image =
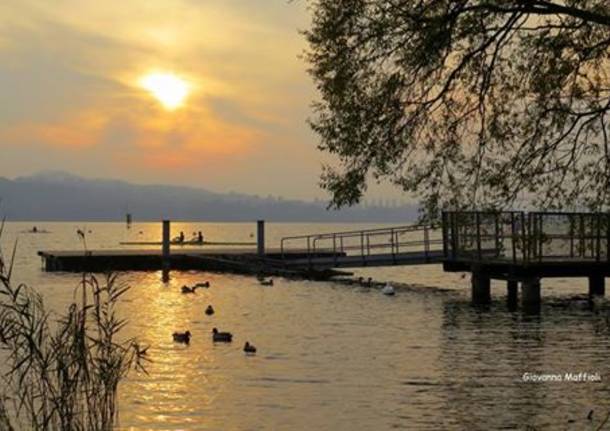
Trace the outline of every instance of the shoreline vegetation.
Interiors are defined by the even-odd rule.
[[[6,371],[2,373],[0,395],[0,429],[8,431],[27,430],[81,430],[104,431],[111,430],[118,424],[119,414],[117,401],[119,383],[132,371],[145,372],[146,350],[134,338],[124,339],[120,335],[128,321],[117,316],[116,307],[129,287],[119,282],[115,274],[107,274],[101,281],[91,273],[84,273],[74,294],[74,300],[62,314],[56,316],[46,309],[42,296],[33,287],[13,282],[13,264],[17,245],[15,243],[10,261],[5,258],[0,249],[0,349]],[[4,220],[0,226],[0,240],[4,226]]]

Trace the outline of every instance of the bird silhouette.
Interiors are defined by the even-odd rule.
[[[179,343],[188,344],[190,343],[191,335],[190,331],[186,330],[188,331],[182,333],[180,332],[175,332],[172,334],[173,338],[173,341]]]
[[[257,350],[255,346],[246,341],[246,342],[243,349],[246,354],[255,354]]]

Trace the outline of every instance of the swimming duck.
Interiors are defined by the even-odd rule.
[[[359,277],[358,280],[359,285],[366,287],[371,287],[372,285],[372,278],[370,277],[369,276],[365,282],[365,279],[363,277]]]
[[[209,315],[213,315],[215,312],[215,311],[211,305],[208,305],[206,309],[205,310],[205,314],[209,316]]]
[[[198,286],[189,287],[185,285],[183,287],[182,285],[181,292],[184,294],[190,294],[195,293],[196,290]]]
[[[384,295],[391,296],[395,295],[395,291],[393,286],[389,283],[385,283],[387,284],[382,288],[382,292]]]
[[[265,280],[264,279],[259,281],[261,286],[273,286],[273,279]]]
[[[183,333],[179,332],[174,332],[173,335],[173,341],[179,343],[189,344],[190,342],[191,335],[190,331],[187,330],[187,331]]]
[[[228,332],[220,332],[216,329],[218,328],[213,328],[212,332],[213,334],[213,342],[231,342],[232,340],[232,334]]]
[[[255,346],[246,341],[246,342],[243,349],[246,354],[255,354],[257,350]]]
[[[210,286],[210,282],[208,281],[204,282],[196,283],[194,287],[203,288],[209,288]]]

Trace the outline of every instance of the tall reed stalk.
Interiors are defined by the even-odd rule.
[[[117,281],[116,275],[106,275],[101,283],[94,275],[85,272],[76,290],[73,303],[58,317],[46,310],[42,296],[34,289],[23,284],[13,284],[12,277],[16,244],[9,263],[0,253],[0,372],[0,430],[63,430],[104,431],[113,429],[118,421],[117,397],[119,384],[132,369],[143,371],[146,349],[141,349],[135,339],[122,339],[119,335],[127,321],[118,317],[116,310],[119,300],[130,288]],[[0,238],[4,226],[3,222],[0,226]]]

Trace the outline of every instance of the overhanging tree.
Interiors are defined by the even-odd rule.
[[[441,208],[503,208],[527,203],[542,208],[607,208],[610,201],[610,154],[608,138],[610,99],[610,1],[594,0],[549,1],[489,0],[310,0],[313,13],[312,27],[304,33],[310,45],[306,55],[321,98],[314,105],[313,129],[320,135],[320,149],[338,157],[338,166],[324,168],[321,184],[331,192],[334,206],[355,204],[363,195],[368,179],[387,179],[421,199],[426,217],[435,217]]]

